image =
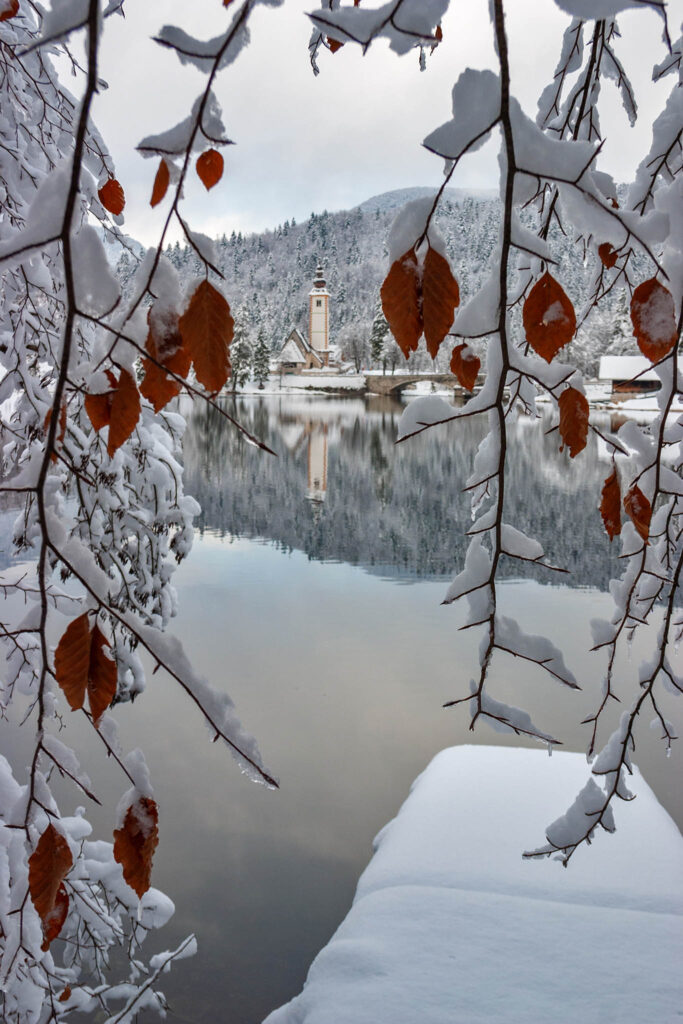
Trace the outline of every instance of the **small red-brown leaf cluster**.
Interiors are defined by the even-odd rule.
[[[110,458],[133,432],[140,416],[140,396],[135,380],[129,371],[122,369],[118,381],[110,370],[107,374],[112,389],[101,394],[89,394],[85,396],[84,405],[93,427],[97,431],[109,426],[107,449]]]
[[[115,178],[110,178],[105,183],[98,191],[98,196],[102,204],[108,211],[114,215],[118,215],[122,213],[125,206],[125,197],[123,189],[119,182]]]
[[[170,182],[170,171],[165,159],[162,158],[155,177],[150,204],[152,208],[159,204],[164,198]]]
[[[599,509],[605,529],[610,540],[621,533],[621,497],[619,483],[615,469],[605,481],[602,489]]]
[[[0,14],[0,21],[8,20],[16,16],[19,11],[19,0],[6,0],[6,7]]]
[[[196,170],[200,179],[205,186],[208,191],[219,182],[222,176],[224,167],[224,160],[222,155],[214,149],[209,149],[198,157],[196,164]]]
[[[59,642],[55,654],[55,674],[58,684],[64,693],[72,710],[83,708],[87,692],[93,723],[97,727],[104,712],[111,704],[116,693],[117,675],[116,665],[104,652],[110,646],[96,623],[91,631],[88,614],[84,613],[70,623]]]
[[[649,536],[649,528],[652,512],[651,503],[635,483],[625,495],[623,503],[625,511],[633,523],[639,535],[647,543]]]
[[[140,899],[150,886],[153,854],[158,844],[158,809],[154,800],[148,797],[141,797],[127,809],[122,828],[114,831],[114,856],[116,861],[121,864],[125,881],[136,893]]]
[[[638,346],[647,359],[654,363],[668,355],[676,343],[677,335],[674,300],[669,290],[653,277],[638,286],[633,293],[630,310],[633,327]]]
[[[451,372],[455,375],[463,388],[468,391],[472,391],[474,387],[481,365],[480,360],[465,343],[456,346],[453,350],[450,363]]]
[[[547,271],[532,288],[524,303],[523,310],[523,323],[527,342],[536,353],[550,363],[559,350],[570,341],[576,331],[576,317],[572,303],[560,285]]]
[[[151,359],[142,359],[144,377],[140,387],[141,394],[153,405],[155,412],[159,412],[172,398],[179,394],[181,387],[180,382],[168,374],[173,374],[186,379],[191,365],[191,359],[183,344],[177,317],[158,317],[150,314],[147,319],[150,327],[145,347]]]
[[[459,304],[459,286],[452,274],[447,260],[429,245],[421,267],[413,247],[393,263],[380,291],[384,315],[400,348],[406,358],[417,348],[420,337],[424,333],[428,351],[434,359],[453,322],[454,310]]]
[[[619,255],[616,250],[614,250],[610,243],[602,243],[598,248],[598,255],[602,263],[607,269],[611,269],[615,264]]]
[[[584,394],[573,387],[567,387],[560,396],[558,402],[560,416],[559,423],[559,431],[564,445],[568,447],[572,459],[586,447],[588,431],[589,411],[589,404]]]
[[[59,934],[68,913],[69,899],[63,884],[63,880],[73,864],[73,858],[66,838],[50,824],[42,834],[34,851],[28,860],[29,891],[33,904],[43,924],[44,941],[42,947],[44,952],[50,944]]]

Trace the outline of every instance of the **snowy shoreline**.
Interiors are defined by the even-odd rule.
[[[530,1021],[639,1024],[652,1019],[668,1024],[680,1019],[680,956],[683,951],[683,902],[679,884],[683,844],[681,834],[636,769],[629,783],[639,799],[616,810],[617,834],[598,834],[590,847],[578,851],[567,870],[551,860],[522,861],[521,850],[543,841],[545,826],[572,801],[590,772],[583,755],[524,749],[463,746],[442,750],[417,779],[396,818],[382,829],[374,841],[374,855],[359,881],[352,907],[332,938],[314,960],[301,994],[269,1015],[264,1024],[482,1024],[526,1024]]]
[[[223,392],[222,397],[267,397],[306,393],[338,397],[348,395],[358,397],[375,394],[367,389],[365,374],[332,375],[328,374],[316,376],[289,375],[281,379],[272,375],[262,390],[253,382],[249,382],[234,392],[227,390]],[[612,399],[608,388],[598,382],[588,381],[584,386],[591,409],[598,411],[621,412],[625,414],[644,413],[655,416],[659,411],[657,393],[648,393],[618,400]],[[401,398],[408,400],[432,395],[448,399],[453,397],[453,388],[433,387],[430,381],[426,380],[414,386],[408,386],[401,393]],[[683,402],[677,400],[670,411],[671,415],[683,413]],[[537,402],[542,405],[551,404],[551,400],[545,395],[538,395]]]

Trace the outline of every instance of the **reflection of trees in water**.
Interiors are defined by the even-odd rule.
[[[400,406],[374,413],[359,403],[329,400],[324,416],[329,444],[327,490],[323,511],[315,515],[307,499],[307,441],[321,414],[319,403],[308,412],[302,403],[288,411],[288,401],[242,400],[233,411],[247,427],[280,454],[277,459],[255,450],[209,406],[191,412],[185,443],[186,488],[203,506],[199,526],[222,534],[268,538],[286,549],[301,549],[314,559],[340,560],[399,574],[451,574],[463,564],[470,518],[469,501],[462,488],[471,471],[474,452],[486,429],[482,417],[436,429],[397,447],[395,443]],[[575,461],[560,453],[557,432],[546,434],[549,423],[521,421],[515,429],[510,459],[505,520],[539,538],[550,561],[573,571],[561,581],[604,588],[617,568],[616,555],[604,534],[597,506],[608,467],[599,461],[595,439]],[[527,575],[526,568],[510,560],[504,570],[511,576]],[[532,568],[531,574],[544,581],[559,581],[556,574]]]

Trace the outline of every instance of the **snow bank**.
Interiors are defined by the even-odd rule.
[[[680,883],[683,849],[680,833],[637,771],[631,783],[638,800],[616,810],[617,834],[599,836],[590,848],[577,851],[567,871],[552,861],[522,861],[521,850],[537,844],[558,808],[569,804],[589,773],[582,755],[521,749],[466,746],[441,751],[417,780],[398,815],[375,839],[375,855],[359,881],[354,904],[342,925],[312,965],[302,994],[268,1016],[266,1024],[523,1024],[533,1021],[639,1024],[652,1019],[664,1024],[680,1021],[680,964],[683,951],[683,899]]]

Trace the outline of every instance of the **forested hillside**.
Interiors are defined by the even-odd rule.
[[[229,296],[233,312],[242,312],[254,341],[262,329],[273,351],[278,350],[293,326],[307,332],[308,293],[318,261],[322,262],[331,296],[331,342],[340,346],[344,357],[370,366],[369,338],[373,319],[377,311],[380,285],[388,269],[386,238],[397,209],[408,201],[433,190],[414,188],[388,193],[372,198],[351,211],[313,213],[305,223],[287,222],[261,234],[225,233],[215,241],[216,263],[225,278],[224,293]],[[488,194],[449,189],[436,220],[446,241],[451,265],[458,280],[463,304],[480,287],[489,271],[500,223],[499,200]],[[595,375],[600,354],[636,353],[625,294],[614,290],[584,324],[574,342],[574,359],[587,375]],[[582,244],[569,236],[557,235],[551,242],[559,267],[557,271],[578,312],[587,296]],[[177,243],[166,251],[184,280],[202,272],[195,253]],[[117,266],[124,284],[133,269],[132,257],[125,252]],[[389,366],[402,364],[405,360],[390,339],[387,352]],[[411,365],[417,368],[431,364],[424,350],[411,355]],[[446,368],[451,351],[445,344],[437,362]]]

